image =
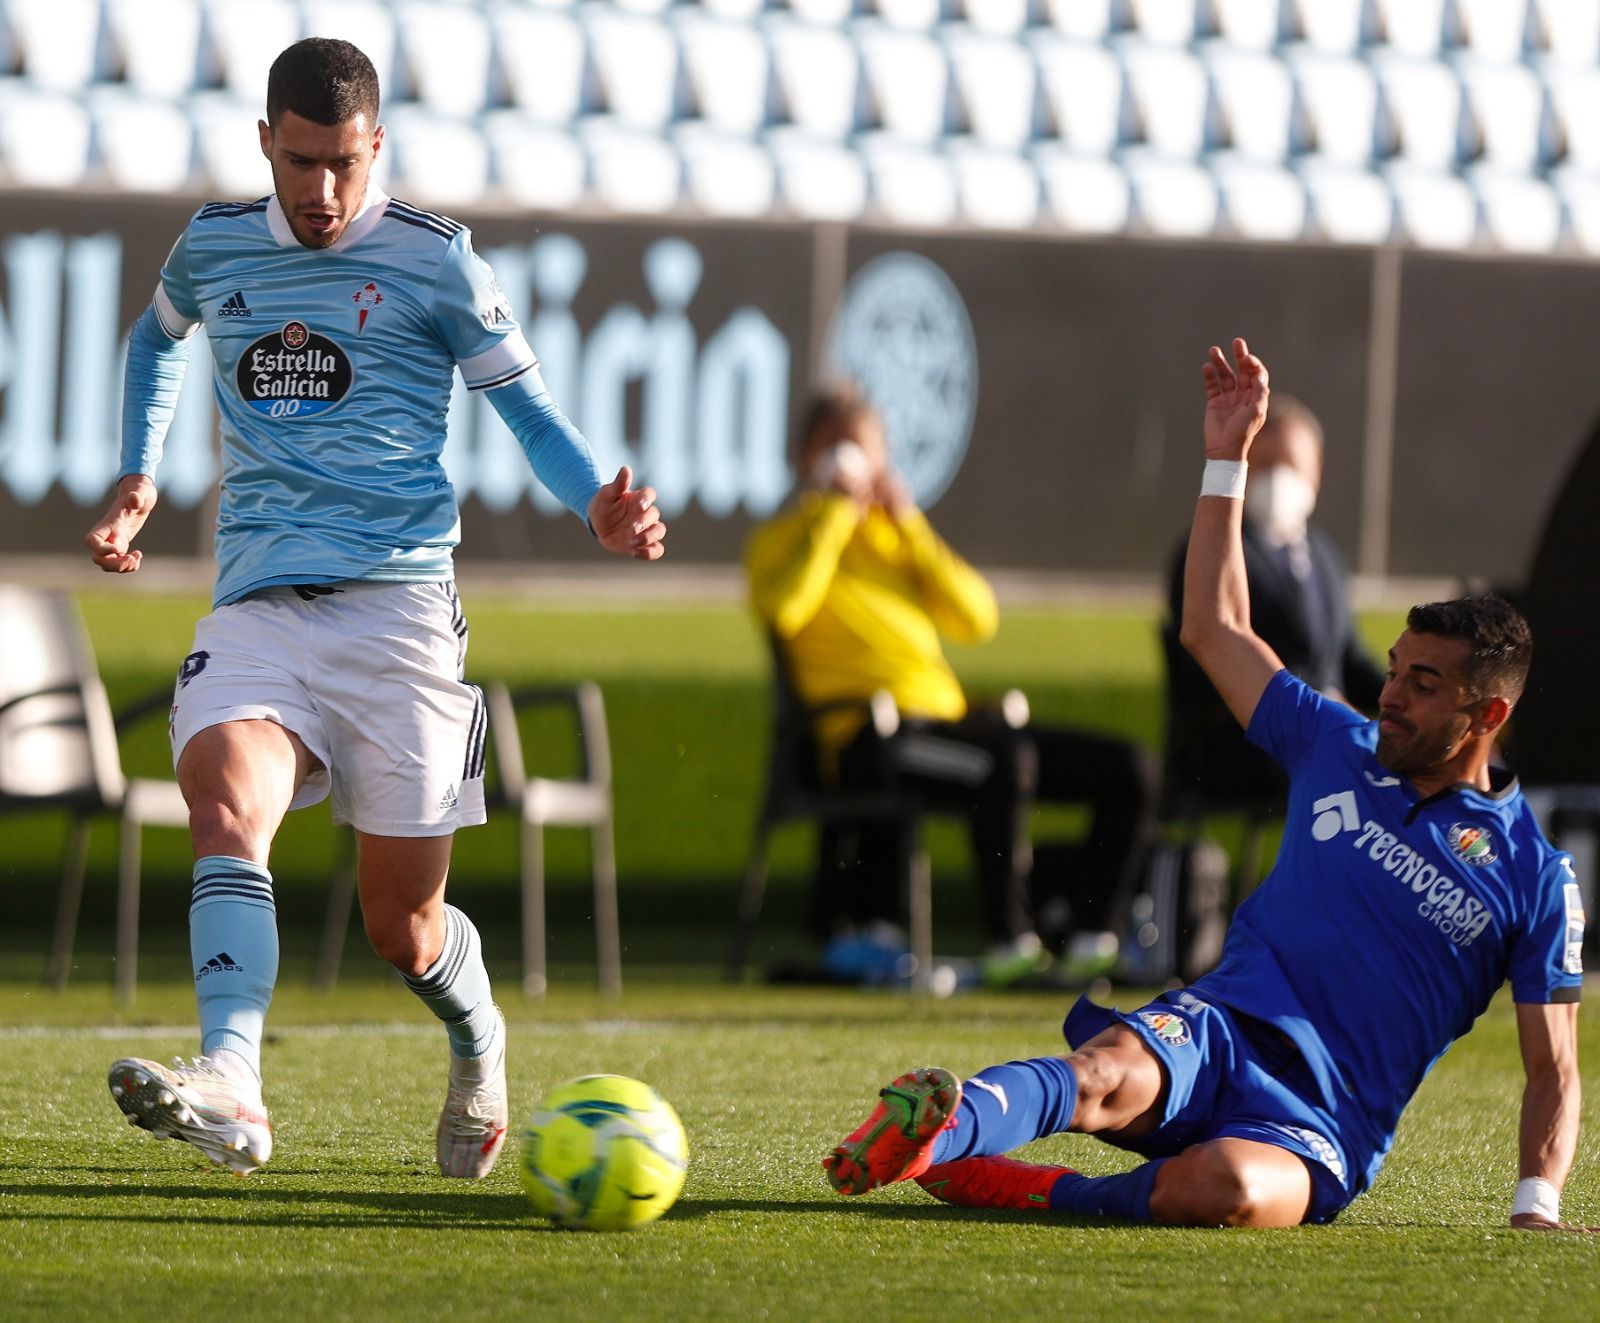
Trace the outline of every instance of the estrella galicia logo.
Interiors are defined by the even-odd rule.
[[[209,659],[209,653],[203,649],[189,654],[180,665],[177,680],[179,688],[186,687],[188,683],[204,670]]]
[[[1483,866],[1494,863],[1497,857],[1490,834],[1483,828],[1468,823],[1456,823],[1451,826],[1447,835],[1448,843],[1452,851],[1461,861],[1473,866]]]
[[[316,416],[334,407],[348,394],[354,379],[353,365],[345,351],[334,341],[311,330],[305,323],[292,319],[281,330],[257,339],[241,353],[235,372],[236,386],[243,401],[257,413],[276,419]]]

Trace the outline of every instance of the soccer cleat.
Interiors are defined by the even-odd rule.
[[[880,1092],[880,1101],[866,1120],[822,1161],[831,1186],[842,1195],[857,1195],[890,1183],[920,1175],[928,1167],[934,1138],[950,1124],[962,1095],[961,1083],[952,1072],[939,1067],[926,1067],[901,1075]]]
[[[1077,1173],[1069,1167],[1029,1163],[1002,1156],[978,1156],[930,1166],[914,1179],[924,1190],[943,1202],[967,1207],[1048,1210],[1052,1189],[1061,1176]]]
[[[195,1146],[212,1162],[242,1176],[257,1170],[270,1158],[273,1145],[272,1129],[255,1080],[244,1081],[206,1056],[196,1056],[190,1065],[175,1057],[172,1068],[143,1058],[122,1058],[111,1067],[108,1078],[111,1094],[131,1125],[150,1131],[156,1139],[178,1138]]]
[[[437,1132],[437,1160],[444,1176],[476,1179],[486,1177],[492,1171],[504,1142],[509,1120],[505,1062],[506,1028],[503,1014],[496,1008],[498,1032],[490,1048],[478,1057],[462,1058],[451,1055],[447,1100],[440,1117]]]

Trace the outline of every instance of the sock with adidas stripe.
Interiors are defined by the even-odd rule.
[[[201,1052],[208,1056],[231,1052],[260,1079],[264,1023],[278,973],[279,947],[271,874],[264,866],[231,856],[207,856],[196,861],[190,911],[190,943],[201,1031]]]
[[[445,1025],[454,1056],[465,1058],[481,1056],[491,1046],[499,1025],[477,930],[465,914],[451,905],[444,905],[445,941],[443,950],[434,964],[418,976],[403,976],[406,983]]]

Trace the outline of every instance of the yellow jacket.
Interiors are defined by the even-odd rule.
[[[999,622],[996,601],[986,580],[942,541],[919,511],[895,518],[876,505],[864,513],[848,495],[806,491],[793,508],[754,531],[745,555],[752,606],[781,641],[799,697],[809,705],[867,699],[879,689],[888,690],[904,714],[955,721],[967,713],[966,698],[939,645],[941,634],[964,643],[992,638]],[[825,758],[846,745],[863,723],[865,716],[849,711],[825,715],[817,733]]]

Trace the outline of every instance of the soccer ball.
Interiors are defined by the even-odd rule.
[[[673,1107],[646,1083],[617,1075],[592,1075],[556,1087],[542,1099],[522,1132],[521,1180],[536,1211],[565,1228],[596,1230],[623,1230],[641,1226],[661,1216],[676,1201],[686,1178],[687,1148],[685,1132]]]

